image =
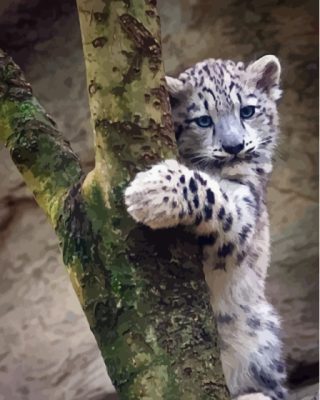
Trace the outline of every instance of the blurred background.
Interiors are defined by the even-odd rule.
[[[268,203],[271,216],[272,260],[267,287],[268,296],[280,312],[283,322],[283,335],[288,366],[292,400],[309,399],[317,392],[318,362],[318,167],[318,4],[313,0],[159,0],[162,28],[164,61],[167,73],[175,74],[199,60],[210,57],[249,61],[269,53],[277,55],[282,63],[284,95],[280,107],[282,133],[269,192]],[[110,400],[116,398],[95,342],[73,291],[59,253],[57,240],[12,163],[6,150],[0,147],[0,400]],[[0,0],[0,47],[11,54],[24,71],[38,98],[57,122],[60,129],[79,155],[86,171],[93,167],[93,152],[80,33],[75,0]]]

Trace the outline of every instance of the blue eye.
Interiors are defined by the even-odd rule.
[[[194,121],[199,127],[203,128],[207,128],[213,126],[213,121],[211,117],[206,115],[204,115],[202,116],[194,119]]]
[[[243,119],[248,119],[252,117],[254,115],[255,111],[255,107],[253,106],[247,106],[240,109],[240,117]]]

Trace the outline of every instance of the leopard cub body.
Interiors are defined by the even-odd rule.
[[[269,244],[269,220],[265,200],[267,182],[272,168],[272,157],[278,134],[278,117],[276,103],[282,93],[279,88],[280,66],[278,59],[273,56],[265,56],[245,67],[243,63],[210,59],[199,63],[180,74],[178,79],[167,77],[167,83],[171,99],[176,136],[182,163],[170,159],[154,166],[148,171],[139,173],[124,193],[128,211],[134,219],[155,229],[175,226],[180,224],[192,227],[203,248],[203,261],[206,280],[211,292],[212,307],[216,317],[221,346],[221,358],[226,381],[232,397],[242,399],[264,399],[281,400],[286,398],[286,391],[283,386],[285,375],[285,368],[282,361],[279,319],[274,309],[268,302],[265,295],[265,280],[270,257]]]

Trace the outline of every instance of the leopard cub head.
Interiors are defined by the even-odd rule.
[[[279,86],[281,69],[279,61],[274,55],[267,55],[245,66],[242,62],[238,62],[209,59],[198,63],[180,74],[178,78],[167,77],[166,80],[170,96],[177,142],[180,154],[186,162],[204,169],[237,163],[253,162],[257,164],[262,160],[270,160],[275,146],[278,132],[278,118],[276,101],[282,96]]]

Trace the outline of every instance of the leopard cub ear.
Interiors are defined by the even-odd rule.
[[[267,93],[271,99],[275,101],[280,98],[282,92],[279,87],[281,71],[280,63],[277,57],[273,55],[265,55],[256,61],[252,63],[247,67],[248,79],[258,89],[262,91]]]
[[[184,91],[184,82],[177,78],[166,76],[165,78],[169,94],[173,96],[176,95],[178,95]]]
[[[180,79],[167,76],[166,77],[166,82],[170,100],[171,107],[174,108],[178,106],[188,95],[188,92],[189,94],[191,88],[190,84]]]

